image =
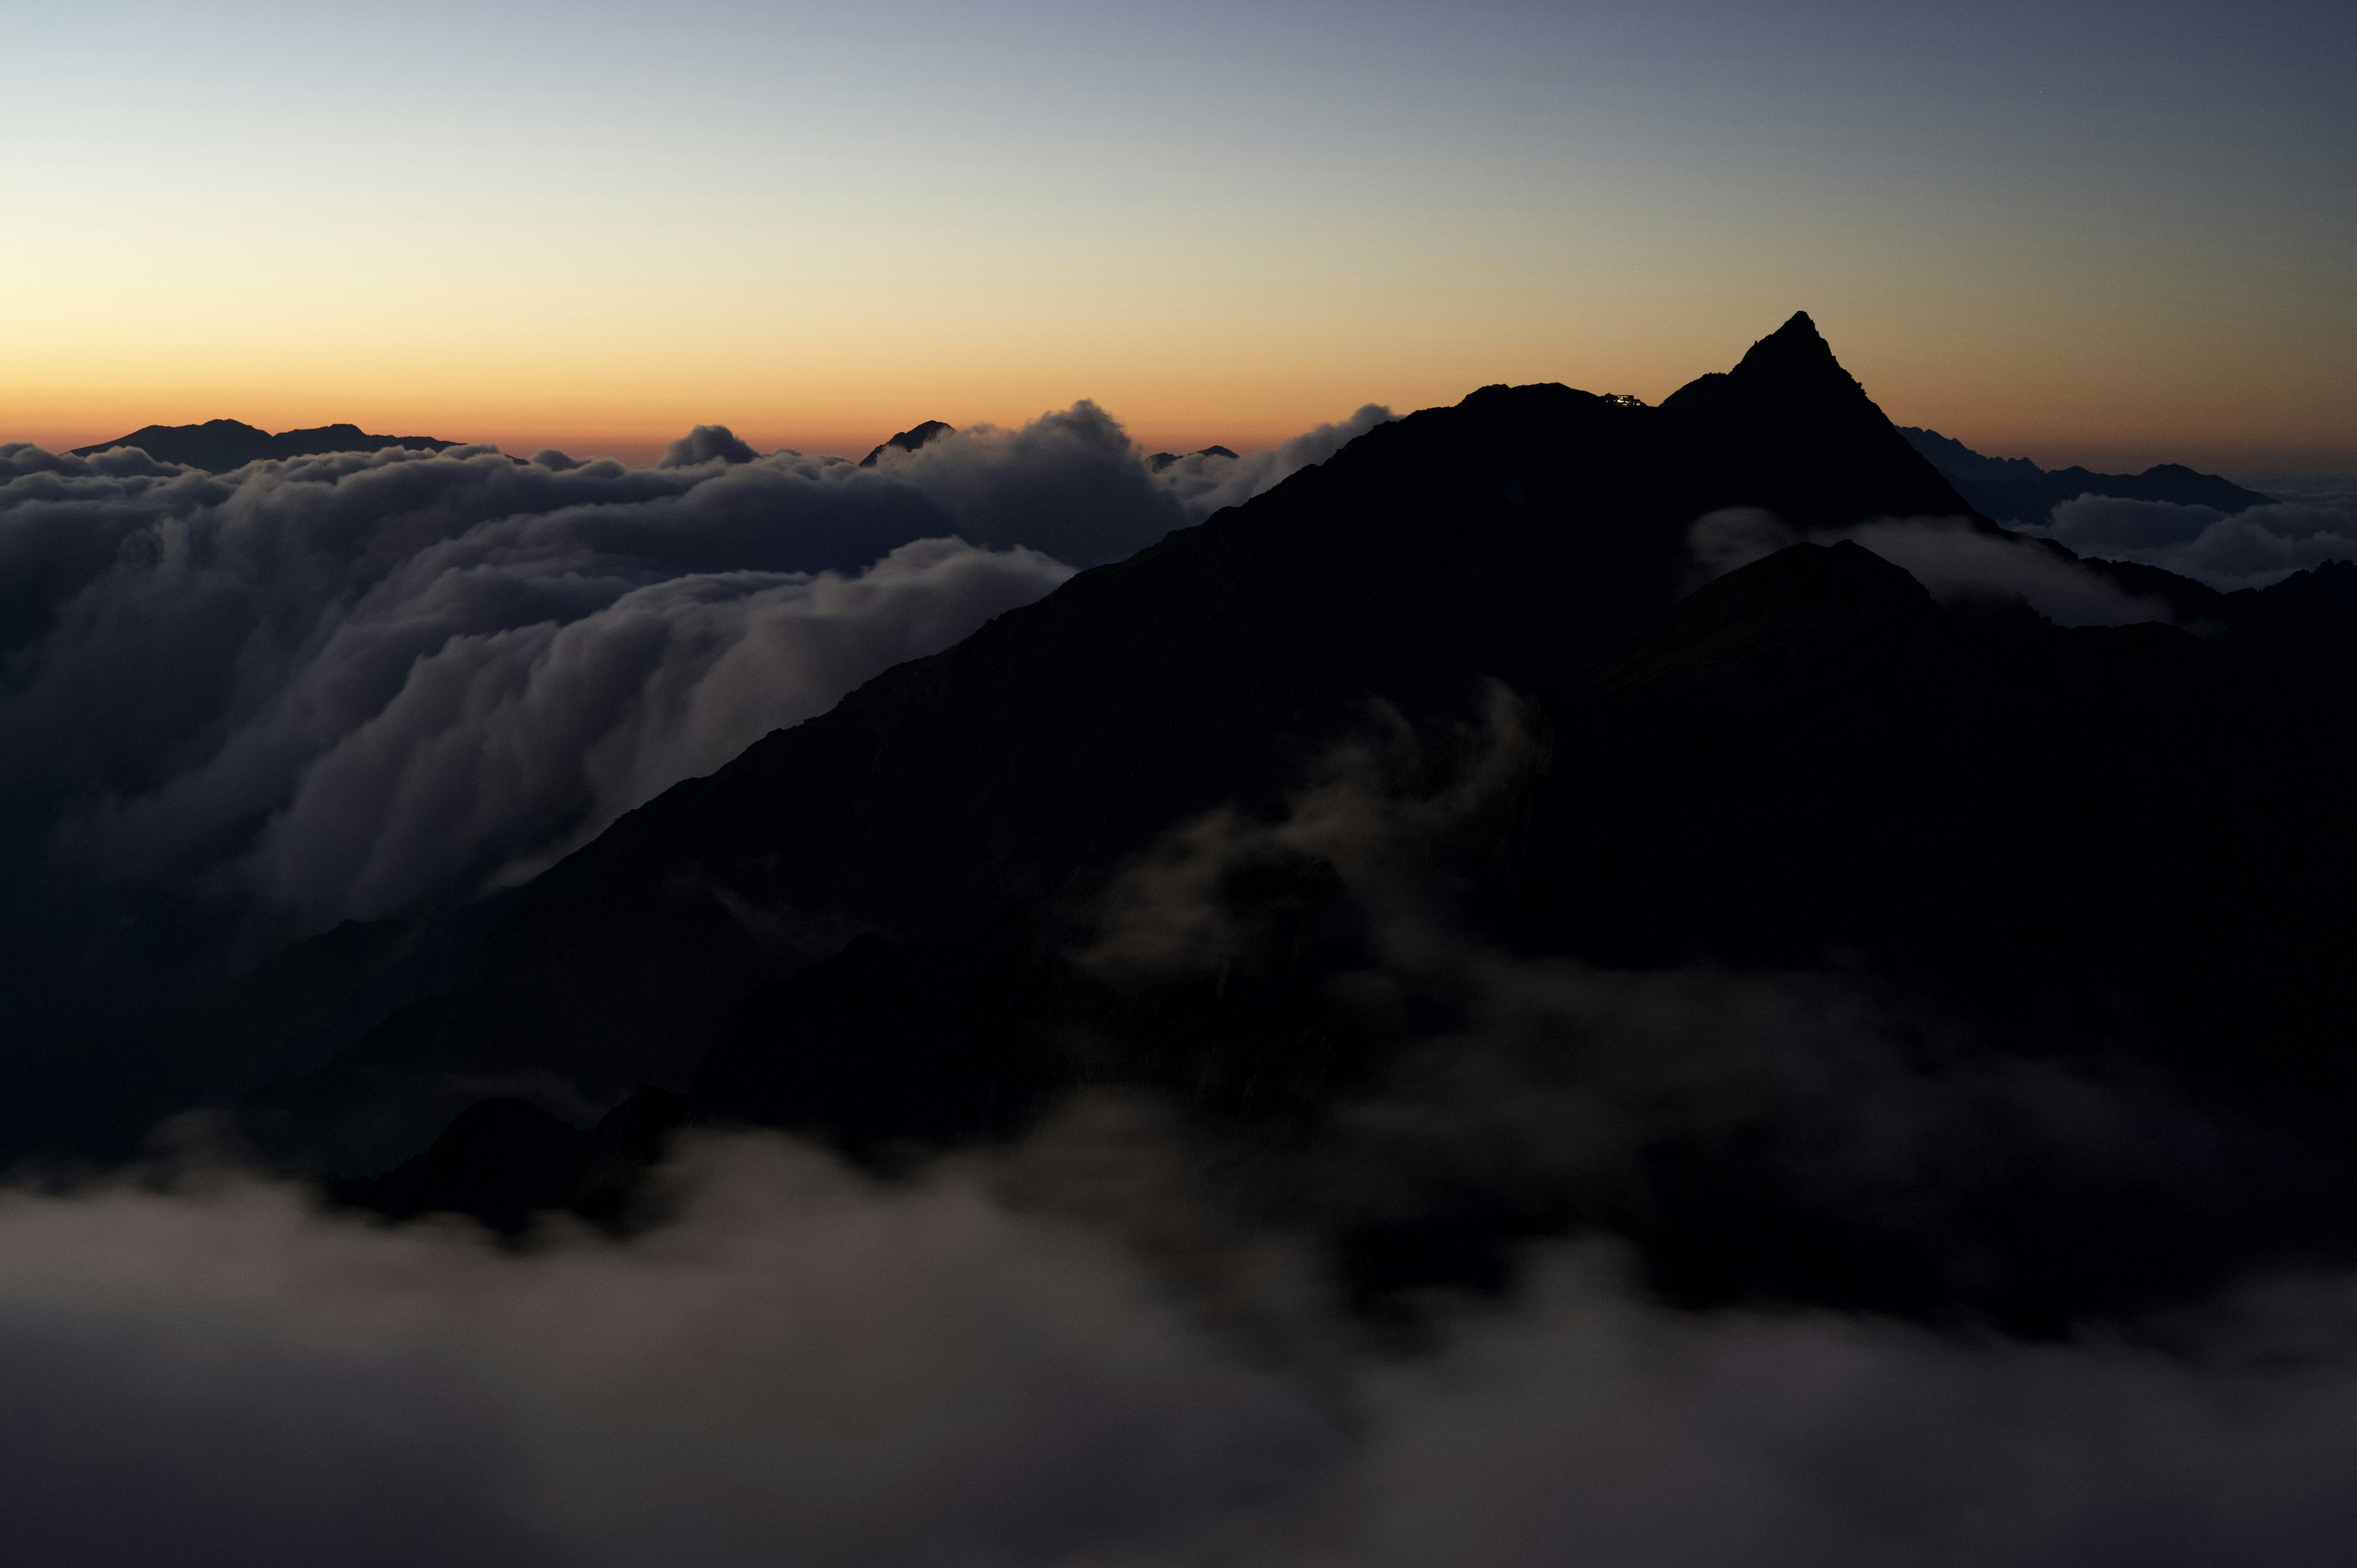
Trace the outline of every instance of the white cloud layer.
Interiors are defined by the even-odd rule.
[[[546,452],[523,464],[485,448],[340,455],[256,465],[223,477],[178,469],[122,448],[83,460],[0,444],[0,794],[16,802],[16,831],[57,832],[65,852],[110,875],[199,883],[302,926],[381,914],[531,874],[671,783],[715,768],[768,730],[808,718],[888,665],[947,647],[995,615],[1045,595],[1078,567],[1119,558],[1330,453],[1381,411],[1240,459],[1200,458],[1157,477],[1116,422],[1085,402],[1012,431],[978,426],[864,469],[840,459],[754,453],[722,426],[698,426],[651,470]]]
[[[2265,586],[2326,562],[2357,560],[2357,509],[2330,501],[2287,500],[2227,515],[2207,507],[2084,495],[2057,506],[2047,527],[2029,531],[2054,539],[2083,555],[2158,566],[2225,591]]]
[[[2357,1283],[2330,1276],[2251,1289],[2173,1321],[2165,1348],[2099,1335],[2030,1346],[1814,1313],[1678,1313],[1648,1304],[1594,1248],[1544,1249],[1515,1298],[1443,1307],[1431,1354],[1385,1349],[1319,1302],[1298,1303],[1315,1353],[1271,1358],[1223,1332],[1165,1272],[1104,1234],[1007,1201],[979,1164],[885,1187],[779,1140],[697,1144],[673,1176],[688,1195],[674,1223],[627,1244],[565,1233],[511,1254],[457,1227],[389,1230],[317,1216],[289,1190],[242,1179],[172,1194],[125,1187],[65,1196],[16,1193],[0,1204],[0,1542],[10,1562],[608,1565],[877,1564],[1595,1564],[1996,1565],[2339,1563],[2357,1513],[2344,1458],[2357,1439]]]

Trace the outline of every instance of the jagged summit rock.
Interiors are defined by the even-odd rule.
[[[1840,525],[1878,516],[1963,517],[1983,528],[1990,525],[1900,435],[1836,358],[1806,312],[1797,312],[1775,332],[1755,342],[1732,371],[1704,374],[1664,399],[1660,409],[1781,491],[1805,491],[1812,496],[1823,524]],[[1839,468],[1826,467],[1824,455],[1835,449],[1846,454]]]
[[[1838,371],[1850,386],[1859,385],[1840,365],[1831,348],[1805,310],[1793,313],[1778,329],[1754,343],[1732,373],[1739,375],[1770,364],[1824,366]]]
[[[863,467],[875,467],[885,452],[889,448],[913,453],[935,439],[954,433],[954,427],[940,420],[927,420],[909,429],[895,435],[871,450],[858,464]]]
[[[237,420],[218,419],[194,424],[174,426],[150,425],[122,437],[72,450],[72,456],[88,456],[119,447],[136,447],[159,462],[178,464],[218,473],[230,471],[253,462],[351,451],[374,452],[390,446],[428,451],[447,449],[460,443],[426,436],[372,435],[348,422],[273,434]]]

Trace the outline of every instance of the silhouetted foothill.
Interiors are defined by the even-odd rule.
[[[896,434],[874,448],[861,459],[858,466],[862,467],[876,467],[885,450],[893,449],[913,453],[939,437],[954,434],[954,427],[942,421],[928,420],[908,430]]]
[[[233,420],[221,419],[192,425],[169,426],[151,425],[114,440],[72,450],[74,456],[89,456],[117,447],[137,447],[159,462],[178,464],[216,472],[226,472],[257,461],[345,452],[374,452],[390,446],[435,452],[459,444],[432,437],[371,435],[348,423],[271,434]]]
[[[689,1119],[684,1098],[644,1088],[630,1096],[587,1130],[578,1129],[531,1101],[509,1096],[482,1101],[457,1115],[427,1149],[378,1177],[333,1179],[326,1185],[331,1201],[403,1219],[435,1214],[462,1214],[510,1236],[522,1233],[535,1215],[560,1208],[608,1226],[624,1226],[635,1218],[644,1175],[668,1150],[671,1138]]]

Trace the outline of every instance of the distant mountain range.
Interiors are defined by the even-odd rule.
[[[218,473],[230,471],[256,461],[351,451],[373,452],[388,447],[439,451],[460,444],[426,436],[371,435],[349,423],[272,434],[235,420],[218,419],[196,424],[172,426],[150,425],[116,439],[74,449],[71,455],[88,456],[118,447],[137,447],[157,461],[188,466]]]
[[[2048,471],[2027,458],[1990,458],[1938,432],[1918,427],[1899,427],[1899,434],[1983,513],[2002,521],[2043,526],[2056,505],[2087,495],[2204,506],[2228,514],[2271,502],[2276,499],[2244,488],[2222,477],[2174,464],[2157,465],[2137,475],[2103,474],[2077,467]]]

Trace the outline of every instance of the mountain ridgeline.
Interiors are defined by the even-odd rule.
[[[1379,427],[1264,495],[1069,584],[654,800],[430,950],[438,967],[403,995],[376,940],[343,940],[385,1010],[331,1041],[333,953],[302,963],[308,1069],[243,1100],[241,1124],[274,1157],[391,1215],[457,1208],[512,1228],[551,1207],[627,1224],[637,1175],[677,1124],[780,1126],[888,1169],[927,1149],[1015,1135],[1082,1090],[1153,1093],[1282,1170],[1260,1202],[1321,1208],[1335,1266],[1371,1304],[1422,1284],[1495,1283],[1522,1237],[1598,1226],[1631,1239],[1656,1286],[1684,1300],[1801,1299],[2041,1326],[2193,1287],[2250,1260],[2342,1247],[2357,1191],[2347,1164],[2351,753],[2335,674],[2357,666],[2357,568],[2323,568],[2262,594],[2223,595],[2145,569],[2085,567],[2181,608],[2180,625],[2057,627],[2016,600],[1943,601],[1857,543],[1798,543],[1705,585],[1687,546],[1698,517],[1760,507],[1806,533],[1895,515],[2005,538],[1885,417],[1799,315],[1738,363],[1650,407],[1551,385],[1491,388]],[[1657,983],[1674,999],[1766,985],[1798,1018],[1872,1014],[1889,1061],[1992,1085],[2068,1080],[2216,1119],[2135,1172],[1999,1128],[2014,1155],[1927,1155],[1906,1204],[1828,1199],[1783,1098],[1649,1122],[1606,1179],[1550,1158],[1444,1163],[1363,1208],[1328,1199],[1356,1112],[1456,1053],[1502,1050],[1549,1093],[1594,1067],[1586,1035],[1528,997],[1632,995]],[[1733,1026],[1726,1059],[1796,1062],[1761,1023]],[[238,1002],[267,1036],[267,997]]]
[[[1903,426],[1900,434],[1982,513],[2004,521],[2035,526],[2045,524],[2056,506],[2085,495],[2207,507],[2227,514],[2274,502],[2274,499],[2216,476],[2175,464],[2156,465],[2136,475],[2104,474],[2076,466],[2050,471],[2027,459],[1988,457],[1936,431]]]
[[[150,425],[116,439],[72,450],[72,456],[91,456],[116,448],[138,448],[157,461],[223,474],[254,462],[345,452],[372,452],[391,447],[438,452],[459,444],[433,437],[371,435],[348,423],[272,434],[235,420],[217,419],[196,424],[172,426]]]

